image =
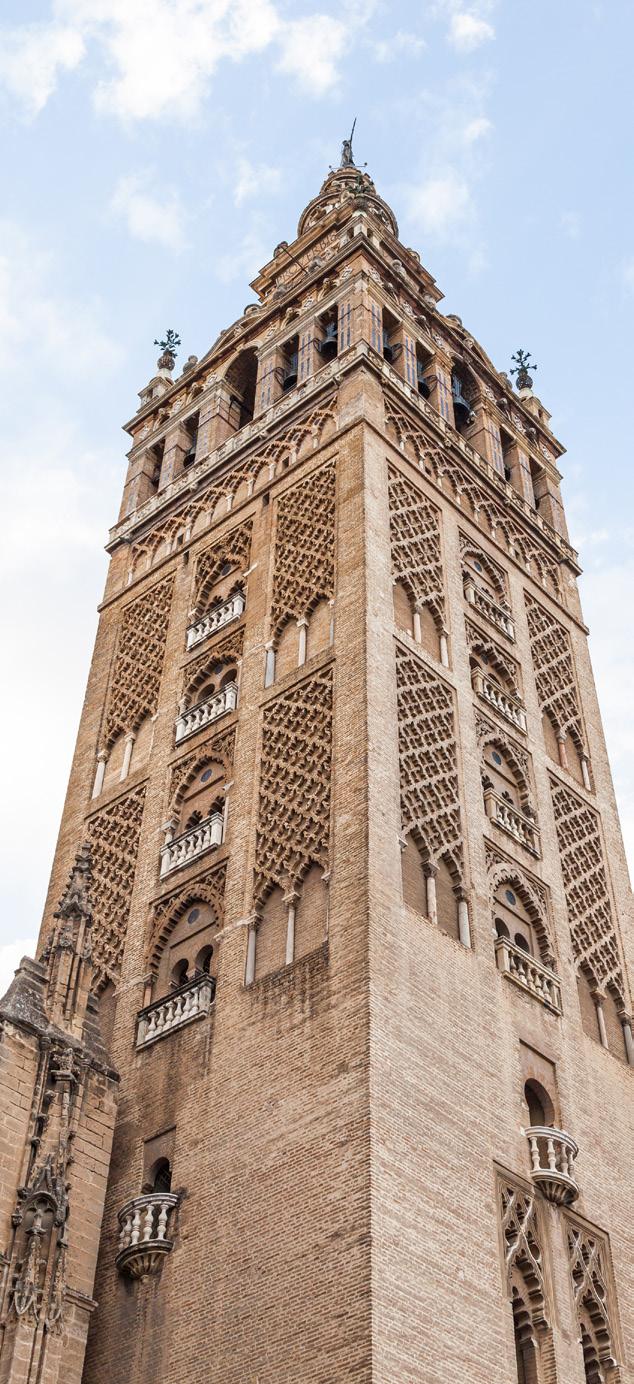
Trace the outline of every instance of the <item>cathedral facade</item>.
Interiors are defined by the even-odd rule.
[[[256,299],[203,357],[176,369],[177,337],[170,331],[128,431],[132,443],[85,701],[36,962],[25,959],[0,1007],[2,1104],[0,1384],[590,1384],[634,1382],[632,919],[627,871],[560,492],[560,445],[532,385],[530,358],[518,351],[513,385],[456,316],[441,313],[441,293],[346,143],[343,159],[253,283]]]

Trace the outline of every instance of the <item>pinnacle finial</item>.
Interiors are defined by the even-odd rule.
[[[177,348],[181,345],[181,339],[179,333],[171,329],[167,329],[164,340],[154,340],[154,345],[160,348],[161,354],[157,361],[157,365],[159,369],[171,371],[174,367],[177,352]]]
[[[75,920],[80,916],[88,923],[92,918],[89,899],[89,891],[92,880],[91,855],[91,848],[89,843],[84,843],[78,852],[71,870],[67,886],[54,917],[61,921]]]
[[[342,144],[341,159],[340,167],[354,167],[353,146],[353,138],[356,125],[356,118],[355,116],[349,138],[344,140]]]
[[[511,358],[514,365],[510,373],[516,376],[516,384],[519,391],[532,389],[533,381],[530,372],[538,369],[537,365],[531,361],[530,352],[519,348]]]

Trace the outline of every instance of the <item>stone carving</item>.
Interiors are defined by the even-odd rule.
[[[226,637],[188,665],[184,671],[183,691],[182,695],[188,707],[197,700],[197,693],[212,676],[214,668],[223,664],[237,663],[241,659],[243,646],[243,629],[233,631]]]
[[[221,928],[224,921],[224,899],[226,879],[226,860],[216,868],[208,871],[179,890],[162,899],[152,910],[147,951],[149,968],[152,972],[156,971],[163,951],[170,934],[178,921],[193,903],[201,901],[210,904]]]
[[[456,755],[456,734],[453,697],[448,687],[415,656],[397,646],[396,656],[399,754],[400,771],[402,834],[414,833],[432,866],[445,859],[458,886],[464,879],[463,843]]]
[[[504,1246],[505,1264],[509,1297],[519,1290],[522,1300],[529,1313],[532,1327],[542,1330],[548,1326],[547,1301],[540,1235],[535,1194],[500,1174],[498,1181],[499,1210]]]
[[[94,988],[101,989],[108,979],[116,982],[120,972],[128,915],[135,875],[139,837],[144,807],[145,787],[140,787],[90,818],[87,825],[92,853],[92,879],[91,894],[93,907],[92,948],[95,976]]]
[[[554,814],[575,962],[588,976],[596,987],[610,989],[619,1003],[624,1004],[625,989],[618,942],[613,917],[598,818],[594,812],[559,780],[551,779],[551,788]]]
[[[581,1334],[587,1378],[599,1384],[608,1377],[615,1382],[620,1378],[616,1356],[616,1333],[611,1318],[611,1307],[613,1296],[607,1249],[602,1237],[576,1222],[567,1220],[567,1243],[575,1306]],[[596,1372],[588,1372],[593,1366]]]
[[[421,426],[411,418],[386,394],[385,399],[386,424],[394,429],[401,450],[412,448],[418,465],[441,489],[446,490],[446,482],[452,488],[455,502],[462,506],[464,500],[470,505],[476,522],[483,520],[492,539],[503,547],[553,595],[561,599],[561,585],[558,561],[548,553],[545,543],[540,543],[533,535],[529,527],[524,527],[506,498],[498,498],[493,491],[471,474],[464,462],[454,455],[449,445],[442,447],[431,441]]]
[[[441,549],[439,512],[423,493],[397,471],[389,467],[388,474],[388,489],[392,566],[394,579],[402,584],[416,608],[428,607],[440,629],[445,627],[445,599]]]
[[[530,804],[532,778],[529,757],[525,750],[513,740],[496,724],[490,721],[477,710],[475,716],[476,732],[479,746],[482,752],[488,744],[492,744],[505,755],[516,776],[519,793],[524,807]]]
[[[261,903],[272,886],[278,885],[287,891],[298,883],[312,862],[328,868],[330,828],[330,796],[332,741],[332,677],[330,669],[325,669],[273,701],[264,710],[254,896],[256,904]]]
[[[173,589],[173,577],[170,576],[130,603],[124,610],[119,631],[114,667],[109,689],[104,732],[105,747],[109,749],[120,734],[137,730],[142,721],[155,713],[157,709]]]
[[[568,632],[554,616],[525,592],[525,599],[538,697],[541,710],[550,717],[556,731],[564,735],[570,734],[580,753],[584,753],[584,736],[577,692],[570,638]]]
[[[490,664],[507,682],[508,688],[512,689],[515,695],[519,697],[519,671],[517,662],[503,649],[468,620],[464,620],[469,651],[484,656]]]
[[[510,886],[522,901],[528,912],[539,942],[541,960],[547,965],[553,967],[555,963],[555,955],[551,921],[549,895],[543,884],[514,860],[508,857],[489,841],[485,841],[485,850],[491,912],[493,917],[496,893],[501,885]]]
[[[497,601],[504,607],[508,607],[508,590],[507,577],[503,568],[497,563],[478,545],[477,540],[461,532],[459,533],[461,558],[463,563],[463,576],[470,575],[467,564],[468,558],[478,562],[482,568],[484,577],[490,585]]]
[[[187,542],[195,522],[202,519],[206,527],[230,511],[238,491],[243,487],[248,497],[252,493],[261,474],[266,470],[271,479],[285,467],[294,465],[303,446],[310,440],[314,448],[318,446],[328,425],[335,424],[337,390],[285,428],[280,435],[263,444],[261,435],[257,449],[229,470],[223,478],[206,487],[198,499],[185,503],[179,513],[164,521],[153,526],[151,531],[132,546],[130,569],[133,575],[151,566],[160,551],[165,554],[173,550],[178,540]],[[275,422],[275,406],[269,413],[271,422]],[[222,446],[215,455],[222,454]]]
[[[210,760],[214,760],[222,764],[228,781],[232,779],[235,738],[235,728],[224,733],[214,735],[190,754],[180,760],[172,767],[169,792],[168,818],[175,816],[180,806],[183,794],[200,769]]]
[[[320,599],[334,599],[335,569],[335,464],[332,460],[282,495],[278,501],[274,565],[274,576],[270,626],[272,639],[276,639],[288,620],[308,616]]]
[[[198,618],[204,611],[211,591],[220,576],[221,570],[226,563],[237,569],[237,575],[248,566],[251,542],[252,526],[250,520],[231,531],[201,553],[196,562],[192,619]]]

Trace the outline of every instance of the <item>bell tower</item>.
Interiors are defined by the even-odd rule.
[[[255,298],[204,354],[176,368],[180,338],[171,330],[127,431],[132,441],[120,515],[109,537],[110,564],[37,962],[25,962],[1,1008],[8,1054],[29,1050],[32,1085],[5,1084],[13,1161],[5,1224],[5,1302],[0,1384],[77,1380],[90,1310],[83,1384],[329,1384],[330,1380],[390,1384],[634,1384],[634,1270],[628,1213],[632,1198],[631,896],[561,495],[562,448],[536,392],[530,354],[518,350],[512,377],[499,371],[459,317],[441,312],[441,293],[366,172],[356,167],[350,138],[335,169],[253,282]],[[78,1134],[69,1173],[70,1130],[113,1122],[117,1072],[120,1092],[100,1230],[107,1136],[83,1188]],[[81,1247],[86,1271],[66,1278],[67,1326],[56,1335],[58,1264]],[[107,1058],[96,1037],[96,998]]]

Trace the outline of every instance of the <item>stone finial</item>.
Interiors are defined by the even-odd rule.
[[[181,344],[181,339],[178,333],[172,329],[167,329],[164,340],[155,339],[153,344],[160,348],[161,354],[156,362],[159,371],[170,374],[174,367],[177,353],[177,349]]]
[[[91,848],[89,843],[84,843],[78,852],[70,873],[66,889],[53,916],[61,922],[74,922],[82,920],[88,924],[93,920],[89,900],[89,894],[92,878]]]
[[[530,352],[519,349],[512,357],[514,365],[510,373],[516,377],[516,383],[519,393],[532,390],[533,380],[530,371],[537,371],[537,365],[531,361]]]

